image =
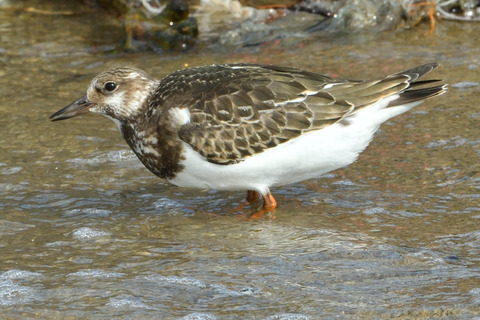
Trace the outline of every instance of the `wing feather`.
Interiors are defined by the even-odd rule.
[[[293,68],[274,66],[246,64],[234,64],[191,68],[178,71],[164,78],[158,87],[156,99],[163,101],[163,111],[170,108],[187,107],[190,113],[190,122],[181,126],[178,131],[178,137],[211,162],[219,164],[227,164],[239,162],[248,157],[300,136],[305,132],[322,129],[342,119],[349,114],[369,106],[383,98],[400,93],[400,101],[420,100],[425,97],[439,94],[444,91],[441,86],[413,89],[416,79],[434,68],[437,64],[427,64],[374,81],[357,81],[335,80],[326,76]],[[417,82],[425,85],[434,81],[428,80]]]

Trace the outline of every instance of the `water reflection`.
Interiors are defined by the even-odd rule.
[[[476,71],[480,66],[480,38],[467,36],[476,32],[476,26],[447,22],[438,24],[437,35],[425,40],[424,30],[412,30],[365,40],[363,44],[320,43],[311,37],[300,47],[264,46],[252,52],[230,54],[191,52],[184,55],[125,54],[102,56],[92,53],[91,39],[82,38],[83,27],[93,28],[95,21],[89,14],[72,19],[54,19],[42,15],[15,16],[12,11],[2,10],[2,68],[0,104],[0,209],[0,309],[6,318],[71,318],[258,319],[377,318],[454,317],[467,320],[479,313],[480,227],[479,187],[478,90]],[[445,95],[385,124],[356,164],[321,178],[274,190],[280,205],[274,215],[254,222],[245,218],[258,208],[248,207],[239,212],[231,210],[243,201],[244,193],[178,189],[152,176],[132,154],[111,122],[99,117],[84,117],[78,121],[53,125],[46,120],[51,113],[79,95],[94,75],[111,64],[134,64],[159,76],[184,66],[238,61],[276,63],[295,66],[353,79],[386,74],[436,59],[442,64],[438,71],[452,86]],[[105,28],[98,41],[109,41],[111,29]],[[46,34],[43,24],[55,20]]]

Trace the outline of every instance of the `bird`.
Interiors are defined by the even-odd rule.
[[[448,85],[439,80],[419,80],[419,78],[437,67],[439,63],[433,62],[372,80],[343,80],[293,67],[273,65],[238,63],[191,67],[175,71],[161,79],[156,79],[139,68],[127,66],[114,67],[100,73],[91,82],[83,96],[51,115],[51,121],[63,120],[90,112],[106,116],[116,124],[126,142],[146,168],[159,177],[179,187],[222,190],[247,190],[246,204],[251,204],[262,196],[263,200],[262,212],[274,211],[278,203],[269,189],[314,178],[353,163],[369,144],[374,134],[382,123],[413,108],[427,99],[445,93]]]

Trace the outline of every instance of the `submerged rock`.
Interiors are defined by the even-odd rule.
[[[270,1],[271,5],[265,5],[264,1],[246,0],[201,0],[200,4],[194,14],[199,23],[200,38],[215,45],[220,44],[224,47],[250,46],[269,41],[287,38],[303,38],[314,32],[327,35],[336,35],[369,32],[376,32],[397,29],[408,25],[410,20],[417,21],[417,13],[421,10],[420,17],[428,6],[430,0],[425,0],[426,5],[422,5],[418,7],[410,6],[407,13],[406,5],[415,0],[338,0]],[[245,3],[252,7],[241,5]]]
[[[125,48],[130,49],[149,48],[157,51],[168,50],[184,50],[190,48],[197,43],[197,37],[201,43],[219,50],[255,46],[270,41],[277,41],[281,39],[290,39],[289,44],[298,42],[314,33],[321,36],[337,37],[359,33],[374,34],[381,31],[394,30],[414,26],[422,21],[429,21],[433,31],[438,13],[451,19],[470,20],[480,19],[480,0],[293,0],[203,0],[189,1],[190,8],[185,0],[83,0],[97,5],[116,15],[123,23],[126,35]]]
[[[122,21],[126,33],[125,46],[126,49],[135,49],[149,48],[157,51],[166,50],[184,50],[192,47],[195,43],[198,33],[198,29],[196,19],[189,16],[189,7],[186,1],[182,0],[171,0],[161,3],[155,0],[151,1],[145,0],[92,0],[93,3],[115,15]]]
[[[329,10],[334,13],[331,17],[324,22],[310,28],[309,31],[322,31],[336,33],[352,33],[368,31],[381,31],[395,29],[403,21],[403,9],[399,1],[393,0],[353,0],[349,1],[334,1],[330,3],[330,8],[333,2],[337,4],[337,8]],[[318,4],[325,1],[307,1]]]

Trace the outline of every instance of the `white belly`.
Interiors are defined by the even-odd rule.
[[[185,168],[170,182],[178,186],[223,190],[254,190],[266,195],[270,186],[279,186],[297,182],[316,177],[328,172],[348,165],[356,160],[358,156],[369,144],[374,133],[382,122],[411,108],[421,102],[416,102],[412,104],[385,109],[386,101],[372,106],[348,117],[348,125],[338,122],[322,130],[312,131],[292,140],[265,151],[257,155],[250,157],[239,163],[228,165],[220,165],[211,163],[191,148],[188,144],[184,144],[184,155],[186,159],[182,163]]]

